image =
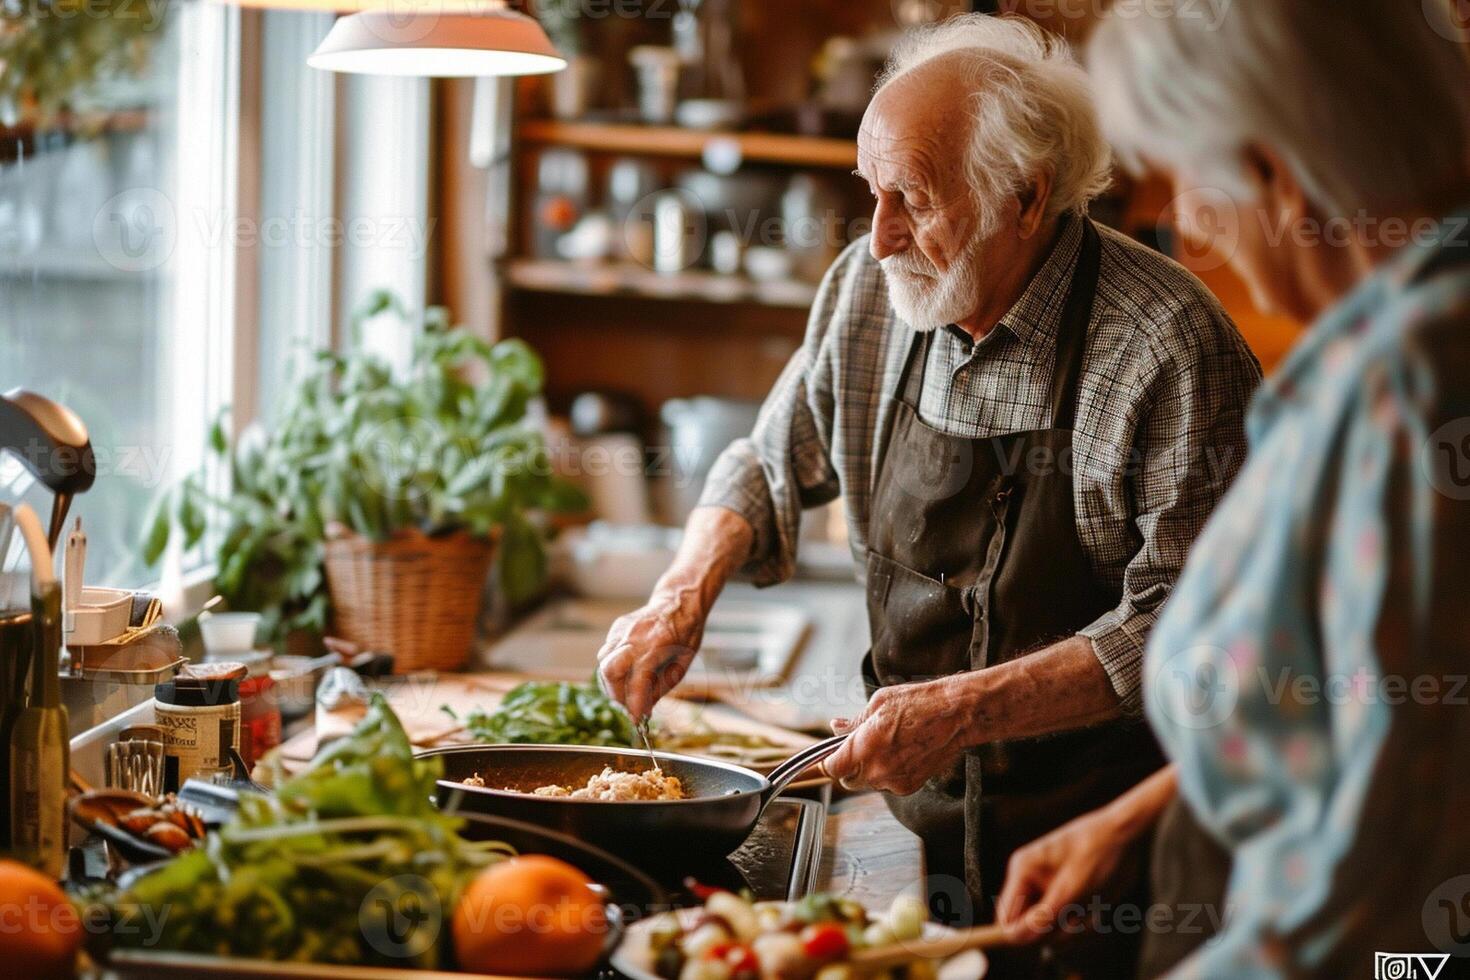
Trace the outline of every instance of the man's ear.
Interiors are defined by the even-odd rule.
[[[1049,171],[1042,171],[1031,186],[1022,190],[1018,195],[1019,212],[1018,217],[1018,234],[1023,240],[1032,237],[1044,224],[1054,179]]]

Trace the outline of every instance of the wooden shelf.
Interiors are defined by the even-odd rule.
[[[506,281],[512,288],[532,292],[612,297],[618,296],[725,304],[745,303],[772,307],[805,310],[811,306],[816,294],[816,284],[794,280],[759,282],[744,277],[694,270],[671,274],[659,273],[632,263],[585,264],[554,260],[520,259],[510,261],[505,267]]]
[[[711,144],[723,142],[737,147],[741,160],[801,166],[853,169],[857,161],[856,143],[851,140],[762,132],[724,132],[693,130],[669,126],[650,126],[612,123],[566,122],[551,120],[523,120],[517,131],[520,138],[530,143],[569,146],[609,152],[700,158]]]

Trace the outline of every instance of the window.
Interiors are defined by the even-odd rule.
[[[238,10],[210,4],[168,4],[143,77],[107,81],[85,96],[88,112],[46,127],[17,126],[0,137],[0,390],[26,387],[72,408],[87,424],[98,461],[98,480],[74,505],[89,538],[88,582],[135,587],[157,576],[139,561],[138,536],[155,493],[200,463],[207,425],[229,396],[233,258],[226,231],[234,216]],[[30,503],[45,520],[52,502],[8,453],[0,461],[0,501]]]
[[[112,78],[84,96],[86,127],[74,118],[46,126],[0,129],[0,391],[24,386],[68,406],[87,423],[98,458],[98,481],[72,506],[88,532],[88,583],[136,588],[158,580],[160,570],[143,567],[139,541],[154,499],[204,462],[208,427],[228,406],[235,433],[256,419],[266,424],[303,354],[347,339],[349,317],[372,290],[390,287],[414,307],[423,302],[427,260],[430,88],[424,79],[345,78],[309,68],[305,60],[331,26],[332,14],[251,10],[211,3],[167,4],[142,78]],[[0,455],[0,502],[29,502],[44,518],[51,508],[49,496],[10,455]],[[204,572],[214,553],[207,542],[193,554],[170,558],[174,572]],[[20,545],[14,542],[8,568],[24,569]],[[382,340],[391,356],[405,341],[397,333]],[[223,492],[226,474],[206,472],[212,488]]]

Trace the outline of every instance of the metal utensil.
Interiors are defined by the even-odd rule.
[[[555,829],[643,862],[666,863],[694,855],[704,858],[732,853],[751,833],[767,806],[799,775],[840,748],[846,735],[832,737],[799,750],[766,776],[733,764],[663,752],[654,753],[664,774],[679,778],[690,798],[680,800],[615,802],[530,795],[531,791],[545,785],[579,786],[606,767],[624,771],[641,771],[647,766],[646,756],[634,749],[569,746],[515,745],[476,745],[433,748],[416,753],[418,757],[441,757],[445,775],[437,784],[436,799],[443,810],[456,813],[475,812],[504,816]],[[464,779],[477,774],[486,782],[484,787],[463,785]]]
[[[96,479],[96,463],[86,427],[79,417],[63,406],[38,394],[18,388],[0,395],[0,451],[9,450],[55,496],[47,541],[52,549],[56,548],[74,495],[90,489]]]

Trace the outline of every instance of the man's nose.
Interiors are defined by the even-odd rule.
[[[880,261],[888,256],[904,251],[912,243],[907,224],[891,205],[881,197],[875,207],[870,243],[870,251],[873,257]]]

